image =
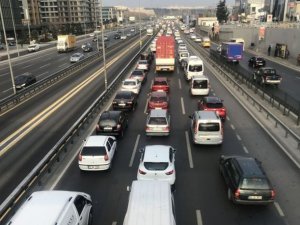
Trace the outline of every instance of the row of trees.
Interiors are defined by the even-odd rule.
[[[217,6],[216,12],[216,16],[218,21],[220,24],[225,23],[228,21],[229,13],[229,12],[226,5],[226,0],[220,0]]]

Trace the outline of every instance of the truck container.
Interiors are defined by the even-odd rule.
[[[221,46],[221,56],[228,62],[234,62],[239,63],[240,59],[241,61],[243,57],[243,44],[239,43],[227,42],[223,42]]]
[[[76,47],[76,36],[74,35],[58,35],[57,46],[57,50],[59,53],[62,52],[66,52],[74,50]]]
[[[174,71],[175,65],[175,41],[173,37],[174,36],[162,36],[158,38],[156,42],[156,71]]]

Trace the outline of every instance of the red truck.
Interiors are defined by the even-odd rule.
[[[156,65],[156,71],[174,71],[175,67],[175,41],[173,37],[171,36],[161,36],[157,39],[156,44],[156,61],[155,59]]]

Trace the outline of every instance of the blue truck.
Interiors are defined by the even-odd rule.
[[[241,61],[243,57],[243,44],[239,43],[227,42],[222,42],[221,47],[221,53],[220,51],[221,57],[222,57],[228,62],[239,63],[240,59]]]

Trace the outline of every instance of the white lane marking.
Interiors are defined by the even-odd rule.
[[[35,76],[38,77],[42,76],[48,73],[50,72],[48,71],[47,71],[43,73],[38,75],[39,76]]]
[[[217,95],[213,92],[212,95],[215,96]]]
[[[4,93],[5,93],[13,89],[11,88],[8,89],[1,92]]]
[[[247,146],[243,146],[243,148],[244,152],[248,154],[249,152],[247,148],[245,147]]]
[[[0,77],[3,77],[8,75],[10,73],[4,73],[0,75]]]
[[[201,212],[200,210],[196,210],[196,211],[197,225],[203,225],[202,219]]]
[[[28,72],[24,73],[21,75],[30,75],[30,73]]]
[[[181,104],[182,110],[182,114],[185,115],[185,110],[183,97],[181,97]]]
[[[179,74],[179,69],[180,68],[176,67],[177,71],[176,69],[177,74]]]
[[[64,64],[57,66],[59,67],[63,67],[67,65],[69,63],[64,63]]]
[[[41,68],[42,68],[46,67],[50,65],[50,63],[46,64],[40,67]]]
[[[296,77],[296,79],[300,79],[300,77]]]
[[[112,225],[117,225],[117,223],[118,222],[114,221],[113,220]]]
[[[147,99],[146,104],[144,109],[144,113],[147,114],[148,105],[149,99]]]
[[[228,116],[226,116],[227,120],[230,121],[230,117]]]
[[[230,125],[233,130],[235,130],[235,126],[232,124]]]
[[[237,138],[240,142],[242,140],[240,136],[237,134],[236,135]]]
[[[131,159],[129,165],[129,167],[132,167],[136,152],[139,142],[140,136],[140,134],[138,134],[136,140],[132,154]]]
[[[28,65],[23,67],[23,68],[27,68],[32,66],[32,64]]]
[[[283,217],[285,216],[278,202],[274,202],[274,204],[280,216]]]
[[[191,149],[189,136],[188,131],[185,131],[186,142],[188,154],[190,168],[193,168],[194,167],[193,162]]]
[[[179,78],[178,81],[179,89],[182,89],[181,80]]]

